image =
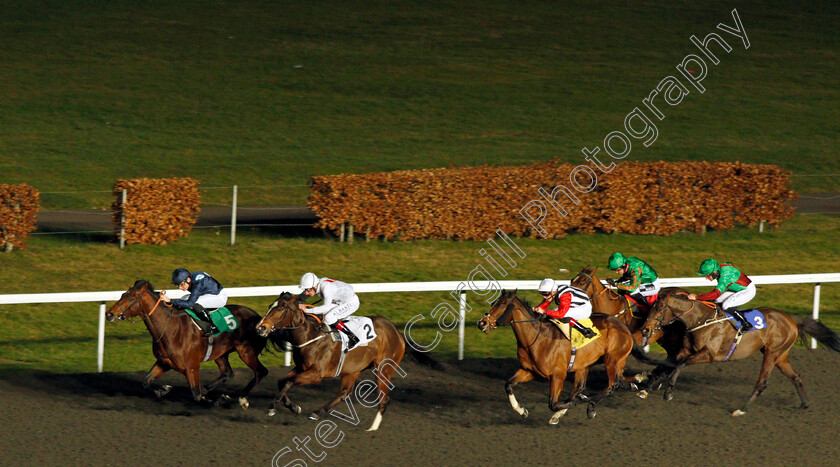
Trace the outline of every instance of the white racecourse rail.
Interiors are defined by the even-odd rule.
[[[21,304],[85,302],[100,302],[97,359],[97,370],[102,373],[104,356],[105,318],[106,302],[118,300],[125,291],[103,291],[99,292],[21,294],[0,295],[0,305]],[[463,360],[464,348],[464,333],[466,294],[467,290],[461,281],[443,281],[439,282],[404,282],[352,284],[357,293],[410,292],[440,292],[462,290],[460,305],[461,318],[458,333],[459,339],[458,358]],[[758,285],[797,284],[815,284],[812,315],[815,320],[819,318],[820,283],[840,282],[840,273],[820,274],[770,275],[749,276]],[[286,291],[295,293],[299,291],[296,285],[287,286],[235,287],[225,288],[229,297],[259,297],[266,296],[275,297]],[[662,287],[708,287],[712,284],[703,277],[689,278],[660,278]],[[503,289],[537,290],[540,280],[524,280],[522,281],[497,281]],[[488,282],[474,282],[477,291],[489,286]],[[179,290],[166,290],[173,299],[178,297]],[[811,348],[816,348],[816,341],[811,338]],[[290,353],[286,353],[286,365],[289,365]],[[557,281],[566,284],[570,281]]]

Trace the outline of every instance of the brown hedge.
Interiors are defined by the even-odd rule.
[[[36,229],[37,212],[40,207],[40,193],[34,188],[25,184],[0,184],[0,250],[7,252],[11,251],[15,248],[24,249],[25,245],[24,241],[30,232]]]
[[[321,218],[315,226],[338,232],[343,223],[353,224],[357,233],[369,233],[371,237],[406,240],[425,238],[486,239],[499,228],[512,235],[538,237],[538,233],[518,212],[531,200],[542,200],[549,212],[542,225],[548,232],[547,238],[558,238],[572,232],[620,232],[638,234],[672,234],[683,230],[728,229],[739,223],[752,225],[762,220],[774,225],[792,216],[793,210],[788,201],[797,196],[788,188],[790,172],[773,165],[752,165],[725,162],[619,163],[612,172],[605,174],[595,169],[599,177],[595,190],[581,194],[570,187],[569,175],[574,165],[551,163],[512,167],[469,167],[313,177],[308,206]],[[549,192],[558,185],[569,187],[579,200],[577,206],[562,194],[556,198],[569,213],[565,218],[552,209],[538,193],[539,187]]]
[[[116,199],[112,207],[113,219],[118,239],[120,234],[121,216],[125,213],[125,235],[127,244],[157,244],[164,245],[188,234],[197,220],[200,209],[200,197],[197,180],[189,178],[154,179],[141,178],[137,179],[119,179],[112,189]],[[122,189],[127,189],[127,198],[124,210],[122,204]]]

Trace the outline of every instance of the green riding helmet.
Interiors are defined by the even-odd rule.
[[[608,264],[608,269],[613,270],[619,268],[625,264],[627,260],[625,256],[619,252],[615,252],[609,257]]]
[[[704,276],[716,272],[721,267],[715,259],[707,259],[702,262],[698,271],[698,275]]]

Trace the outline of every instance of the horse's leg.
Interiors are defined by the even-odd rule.
[[[378,393],[380,398],[379,403],[379,409],[370,427],[365,431],[375,431],[378,429],[385,411],[390,400],[390,392],[392,385],[390,381],[397,367],[389,364],[383,365],[383,360],[375,363],[374,368],[378,370],[377,378],[378,382]],[[401,361],[401,356],[395,356],[397,362]]]
[[[569,408],[575,404],[573,399],[562,405],[558,404],[560,395],[562,391],[564,382],[566,377],[566,373],[565,369],[561,369],[558,373],[551,375],[549,379],[550,383],[550,398],[549,407],[554,413],[548,422],[553,425],[558,423],[560,418],[563,417]]]
[[[792,383],[796,388],[801,401],[800,409],[806,409],[810,406],[807,401],[805,390],[799,374],[793,369],[788,360],[788,351],[776,360],[776,365],[783,374],[789,378]]]
[[[158,359],[144,379],[143,384],[144,389],[152,391],[158,399],[164,396],[172,389],[172,385],[164,385],[160,388],[155,388],[151,385],[154,380],[172,368],[159,360]]]
[[[225,354],[214,360],[220,371],[220,376],[208,383],[205,387],[205,393],[210,391],[234,376],[234,373],[230,365],[228,358],[228,354]]]
[[[200,402],[204,400],[204,398],[200,381],[199,368],[195,367],[196,368],[188,368],[186,371],[186,376],[188,383],[190,387],[195,401]]]
[[[587,409],[587,417],[590,419],[594,418],[596,414],[595,406],[605,397],[611,394],[618,383],[619,377],[623,372],[626,361],[626,356],[623,358],[617,358],[613,355],[607,352],[604,356],[604,364],[607,372],[608,380],[606,388],[594,397],[592,399],[589,403]]]
[[[301,372],[295,366],[286,377],[277,382],[280,393],[275,399],[271,405],[267,413],[270,417],[276,414],[276,404],[282,400],[285,407],[289,408],[293,413],[300,414],[301,408],[297,405],[293,405],[291,401],[286,394],[293,386],[302,385],[306,385],[320,382],[322,378],[321,368],[313,367]]]
[[[524,407],[520,406],[514,395],[513,388],[516,384],[527,382],[534,378],[534,374],[527,370],[520,368],[515,372],[513,376],[508,379],[505,384],[505,389],[512,407],[516,412],[524,418],[528,418],[528,410]]]
[[[672,400],[674,387],[680,373],[685,366],[704,363],[710,363],[715,360],[711,353],[708,349],[705,348],[699,352],[690,355],[682,359],[678,364],[673,372],[671,373],[668,385],[663,396],[664,400],[668,401]]]
[[[575,373],[575,377],[573,389],[569,399],[569,401],[576,400],[586,400],[587,398],[583,393],[586,386],[589,369],[588,367],[577,370]]]
[[[251,346],[242,344],[237,348],[237,352],[240,358],[253,372],[253,376],[250,382],[240,391],[239,400],[240,406],[244,409],[249,408],[249,403],[247,396],[250,392],[269,372],[268,370],[260,361],[257,354]]]
[[[742,409],[738,409],[732,412],[732,416],[741,416],[745,415],[748,407],[767,387],[767,380],[772,369],[778,359],[778,354],[766,348],[764,350],[764,357],[758,380],[750,397]]]
[[[330,410],[347,397],[349,396],[353,389],[353,387],[360,374],[360,372],[350,374],[346,374],[341,377],[341,387],[336,397],[319,409],[310,414],[308,418],[311,420],[316,420],[320,419],[322,415],[328,414]]]

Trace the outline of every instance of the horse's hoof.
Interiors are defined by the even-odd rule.
[[[802,403],[804,404],[800,405],[799,409],[803,409],[804,410],[809,408],[809,405],[806,403]]]
[[[301,413],[302,412],[302,408],[298,405],[295,404],[290,407],[291,412],[296,415]]]
[[[270,407],[267,412],[267,416],[271,417],[272,416],[276,415],[277,412],[275,408],[274,407]]]
[[[670,391],[666,391],[663,396],[663,399],[666,401],[670,401],[673,399],[673,395]]]
[[[746,415],[746,412],[739,409],[734,411],[730,414],[733,416],[741,416]]]
[[[247,410],[248,409],[250,405],[248,400],[247,397],[239,397],[238,401],[240,406],[243,410]]]
[[[549,421],[549,424],[554,425],[558,424],[560,419],[561,418],[565,415],[568,409],[561,409],[563,410],[556,411],[552,416]]]
[[[590,403],[587,408],[587,416],[590,420],[594,418],[597,414],[595,409],[595,405],[592,403]]]
[[[637,393],[637,396],[642,399],[646,399],[647,398],[649,394],[647,390],[642,390]]]
[[[523,419],[524,419],[528,418],[529,414],[528,409],[523,407],[522,410],[523,410],[521,414],[520,414]]]
[[[314,412],[308,416],[309,421],[310,420],[316,421],[320,418],[318,414]]]
[[[630,383],[630,390],[633,391],[637,391],[639,390],[639,386],[635,383]]]
[[[639,373],[634,376],[635,381],[639,383],[642,383],[648,380],[648,374],[644,373]]]
[[[225,394],[222,394],[217,400],[215,403],[216,406],[222,406],[228,404],[232,399],[231,397]]]
[[[174,387],[170,385],[163,385],[162,387],[154,390],[154,394],[155,394],[157,398],[161,398],[168,394],[172,389]]]

